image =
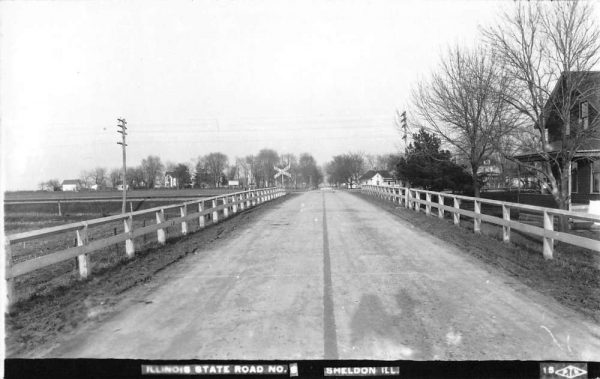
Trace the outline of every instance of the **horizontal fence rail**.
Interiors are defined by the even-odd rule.
[[[600,216],[590,214],[509,202],[487,199],[402,187],[363,185],[361,191],[367,194],[388,200],[418,212],[423,211],[422,206],[427,215],[433,215],[432,208],[436,209],[438,218],[445,218],[445,212],[451,213],[454,225],[460,225],[460,215],[473,218],[473,229],[475,233],[481,233],[481,223],[485,222],[501,226],[503,242],[510,242],[512,229],[541,237],[543,245],[543,256],[547,259],[553,259],[554,241],[559,241],[576,246],[600,252],[600,240],[554,230],[555,217],[566,217],[573,222],[580,221],[594,223],[600,223]],[[511,219],[511,210],[523,211],[541,216],[543,228]],[[492,206],[501,208],[502,217],[482,213],[482,205]],[[473,210],[461,208],[461,204],[466,202],[473,203]],[[446,199],[450,199],[451,205],[447,205]]]
[[[48,266],[71,259],[76,259],[80,278],[87,278],[90,274],[90,254],[119,243],[125,242],[125,253],[128,258],[133,258],[135,253],[135,238],[156,232],[158,244],[166,244],[166,228],[181,225],[181,235],[188,235],[188,221],[197,220],[200,229],[205,228],[207,217],[214,223],[219,223],[219,211],[222,211],[223,218],[227,218],[241,211],[285,195],[286,191],[280,188],[267,188],[231,193],[188,201],[178,204],[168,205],[111,216],[13,234],[5,236],[6,277],[7,285],[7,312],[15,301],[14,278]],[[70,232],[75,232],[76,246],[46,254],[41,256],[15,263],[11,247],[16,244]],[[94,227],[120,221],[124,222],[122,232],[111,237],[90,240]],[[146,226],[135,228],[133,223],[134,217],[151,215],[155,217],[157,223]],[[166,219],[165,211],[179,209],[179,217]]]

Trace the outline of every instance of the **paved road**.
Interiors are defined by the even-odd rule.
[[[46,357],[77,357],[243,359],[439,359],[600,360],[600,327],[544,296],[533,292],[506,276],[497,273],[445,243],[368,203],[345,192],[311,192],[292,198],[266,213],[259,221],[214,250],[191,256],[169,273],[169,283],[146,294],[143,302],[137,302],[92,330],[84,330],[48,353]]]

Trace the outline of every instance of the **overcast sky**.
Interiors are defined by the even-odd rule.
[[[394,125],[394,110],[406,108],[410,87],[437,64],[439,54],[452,44],[472,45],[478,38],[478,25],[491,24],[510,2],[476,1],[235,1],[30,1],[0,2],[0,102],[3,181],[6,190],[36,189],[39,182],[53,178],[66,179],[77,178],[83,170],[99,166],[110,168],[121,166],[121,147],[117,144],[116,119],[123,116],[128,122],[128,165],[136,165],[149,154],[159,155],[164,162],[186,162],[213,151],[221,151],[231,158],[253,154],[266,147],[285,153],[311,152],[321,165],[334,155],[352,150],[373,153],[397,152],[403,146]]]

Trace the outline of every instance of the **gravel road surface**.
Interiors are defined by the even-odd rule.
[[[379,208],[345,192],[319,191],[296,196],[267,212],[261,219],[215,249],[190,256],[165,272],[160,285],[133,288],[130,301],[101,325],[88,326],[44,352],[43,357],[145,358],[150,359],[359,359],[460,360],[504,359],[517,360],[600,360],[600,326],[542,294],[536,292]]]

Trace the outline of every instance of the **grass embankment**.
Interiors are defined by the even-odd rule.
[[[474,257],[516,279],[530,288],[552,297],[562,304],[600,322],[600,253],[558,242],[554,251],[554,259],[548,260],[543,259],[541,238],[534,237],[512,230],[511,235],[511,243],[502,243],[502,228],[498,226],[482,223],[482,234],[473,235],[473,221],[461,216],[460,228],[454,225],[450,214],[446,211],[446,218],[440,220],[437,216],[437,210],[432,211],[432,216],[427,216],[424,211],[418,213],[392,202],[357,192],[352,192],[357,196],[377,205],[436,237],[455,245],[465,254]],[[598,238],[598,232],[582,231],[582,233],[591,238]]]
[[[147,242],[141,237],[136,242],[136,253],[134,259],[126,259],[123,244],[92,255],[92,275],[86,280],[79,280],[74,259],[38,270],[19,278],[16,284],[16,292],[25,299],[17,303],[6,320],[6,348],[8,357],[26,357],[35,349],[52,342],[61,335],[69,333],[83,324],[98,321],[110,314],[116,304],[127,298],[127,290],[149,281],[158,273],[173,264],[184,259],[187,254],[199,254],[204,250],[214,248],[219,243],[247,224],[251,223],[270,209],[293,195],[286,196],[244,211],[224,221],[214,225],[207,221],[205,229],[198,231],[198,223],[189,223],[190,234],[182,237],[178,228],[169,228],[167,246],[158,246],[155,236],[148,235]],[[58,246],[62,242],[53,242]],[[108,234],[112,233],[109,226]]]

